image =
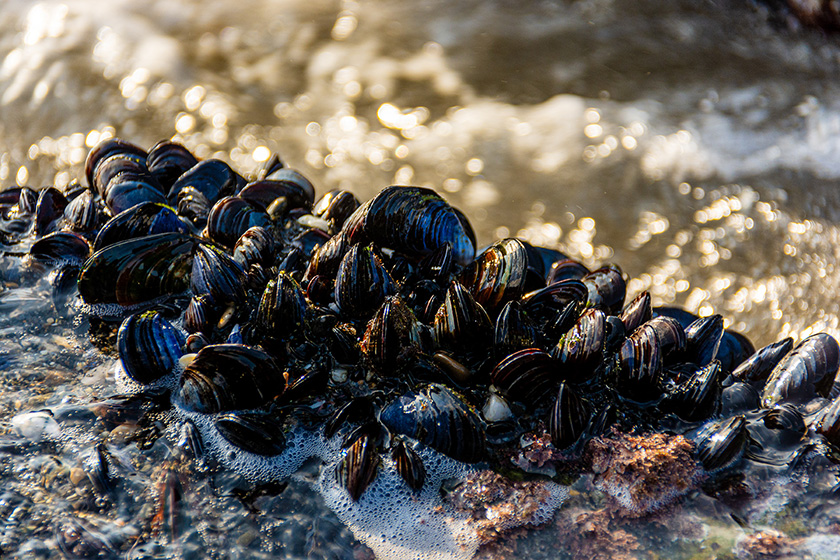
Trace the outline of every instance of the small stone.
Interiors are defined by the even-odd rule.
[[[88,479],[84,470],[78,467],[70,468],[69,478],[71,483],[75,486],[79,486]]]

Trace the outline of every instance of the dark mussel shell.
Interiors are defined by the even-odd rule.
[[[347,236],[343,233],[338,233],[325,242],[313,252],[304,276],[304,282],[318,276],[331,281],[336,277],[339,267],[344,257],[350,248],[350,244],[347,240]]]
[[[184,336],[156,311],[150,311],[140,314],[135,314],[125,319],[118,330],[117,339],[117,347],[123,368],[129,377],[141,384],[149,384],[174,371],[183,353],[182,349],[185,343]]]
[[[79,293],[87,304],[115,303],[126,307],[148,302],[164,296],[180,294],[188,290],[193,248],[197,242],[194,238],[178,233],[165,233],[125,241],[109,246],[95,253],[83,266],[78,282]]]
[[[185,330],[189,333],[196,333],[200,332],[208,336],[212,336],[212,334],[217,327],[221,327],[221,320],[225,311],[224,307],[216,303],[209,294],[203,293],[192,296],[185,312],[183,322]]]
[[[48,187],[39,191],[35,212],[34,232],[37,237],[45,235],[54,229],[53,226],[57,220],[63,217],[68,201],[60,191],[54,187]]]
[[[338,482],[346,489],[354,501],[358,501],[364,492],[373,481],[376,476],[380,461],[375,442],[368,434],[363,434],[348,448],[344,457],[336,467],[336,474]]]
[[[165,199],[157,187],[150,182],[139,180],[130,180],[119,177],[109,185],[105,199],[105,202],[112,214],[116,214],[126,210],[138,204],[146,202],[165,203]]]
[[[824,437],[833,445],[840,447],[840,395],[831,401],[818,415],[814,427],[814,431]]]
[[[479,462],[485,455],[485,440],[483,423],[473,409],[443,385],[431,384],[414,391],[407,393],[383,408],[380,414],[380,420],[390,432],[405,435],[421,442],[452,458],[468,463]]]
[[[64,217],[69,227],[72,231],[85,233],[93,231],[98,226],[100,219],[100,214],[98,209],[89,190],[84,188],[84,191],[67,204],[64,210]]]
[[[297,208],[308,210],[312,204],[312,200],[309,195],[300,185],[287,181],[264,180],[248,183],[237,195],[261,210],[266,211],[277,199],[282,197],[285,202],[285,212]]]
[[[245,283],[245,273],[241,266],[228,255],[217,248],[199,243],[193,259],[190,284],[193,294],[209,294],[214,301],[220,304],[232,304],[237,305],[245,301],[246,296],[244,287]]]
[[[206,225],[207,219],[214,204],[209,199],[196,189],[190,187],[186,187],[179,192],[177,199],[177,214],[197,228],[202,228]]]
[[[296,170],[285,167],[281,167],[271,171],[264,180],[290,183],[299,187],[302,191],[306,193],[310,205],[315,201],[315,189],[311,182],[302,174]]]
[[[418,492],[423,487],[426,477],[426,472],[421,458],[411,446],[407,446],[404,441],[398,439],[392,447],[391,456],[398,474],[404,479],[409,487]]]
[[[330,224],[330,232],[335,233],[339,231],[348,217],[359,207],[361,203],[350,191],[335,189],[324,194],[312,208],[312,214],[323,219]]]
[[[184,406],[190,410],[207,414],[260,407],[283,393],[286,383],[284,376],[272,357],[259,348],[235,344],[208,345],[200,350],[181,375],[179,397]]]
[[[746,420],[744,416],[737,416],[709,423],[697,432],[693,438],[696,448],[696,454],[706,471],[710,473],[715,473],[735,465],[741,460],[749,439]]]
[[[561,383],[558,392],[556,400],[548,418],[548,429],[553,444],[556,448],[561,450],[569,448],[581,437],[591,418],[591,413],[589,407],[573,390],[567,383]]]
[[[397,285],[391,278],[374,248],[370,246],[353,245],[348,251],[343,258],[339,267],[334,288],[334,300],[343,316],[352,319],[367,319],[382,303],[387,296],[395,294],[397,290]]]
[[[454,264],[454,260],[451,245],[446,242],[444,245],[427,255],[418,263],[417,268],[418,272],[425,280],[433,282],[440,286],[447,287]]]
[[[62,262],[70,262],[79,263],[83,262],[90,256],[91,248],[87,241],[78,234],[69,232],[55,232],[43,237],[34,243],[30,249],[29,254],[31,259],[46,264],[54,264]]]
[[[172,208],[163,204],[151,202],[144,202],[122,212],[110,219],[100,230],[94,243],[94,252],[124,240],[168,232],[190,234],[190,227],[175,212]]]
[[[685,360],[703,366],[709,364],[717,355],[723,333],[723,318],[719,315],[713,315],[708,317],[699,318],[685,328],[686,342]]]
[[[788,337],[780,341],[768,345],[755,352],[752,356],[736,368],[731,374],[742,381],[747,383],[764,384],[772,371],[778,364],[793,348],[793,342],[792,338]]]
[[[551,351],[551,355],[559,363],[563,378],[568,381],[575,382],[583,382],[588,380],[602,362],[604,345],[606,338],[606,317],[603,311],[596,309],[587,309],[569,331],[562,336],[557,344]]]
[[[98,143],[88,154],[85,164],[85,172],[88,185],[94,187],[94,177],[97,168],[100,163],[112,155],[119,154],[133,155],[145,162],[147,155],[146,151],[139,147],[129,142],[116,138],[112,138]]]
[[[551,265],[547,281],[548,285],[567,280],[581,280],[591,272],[588,268],[581,263],[571,259],[561,259]]]
[[[242,266],[246,271],[252,264],[259,264],[266,268],[272,265],[274,261],[275,242],[272,234],[264,227],[256,226],[250,228],[244,232],[237,241],[233,249],[233,259]]]
[[[453,281],[447,291],[443,302],[436,314],[434,320],[434,330],[436,340],[439,346],[457,351],[463,351],[467,352],[473,350],[483,351],[488,349],[493,337],[493,326],[485,310],[476,302],[468,291],[460,284]]]
[[[769,408],[780,402],[799,402],[806,401],[818,395],[827,397],[832,386],[840,363],[840,348],[834,338],[824,333],[818,333],[805,339],[780,361],[772,371],[764,387],[761,401],[762,407]]]
[[[231,196],[222,199],[214,204],[207,218],[207,223],[204,235],[211,240],[231,249],[246,230],[254,226],[269,227],[270,221],[267,215],[242,198]]]
[[[421,326],[408,306],[397,296],[392,296],[387,298],[379,309],[368,323],[361,345],[361,350],[374,366],[386,375],[395,375],[393,368],[402,361],[412,359],[421,348]]]
[[[660,404],[660,409],[674,414],[686,421],[693,422],[708,418],[717,413],[720,407],[721,385],[721,368],[719,362],[714,361],[705,366],[698,366],[695,372],[690,378],[670,389]]]
[[[136,181],[145,181],[154,182],[154,178],[149,173],[145,163],[145,157],[137,154],[123,153],[112,153],[98,163],[90,186],[103,200],[107,200],[108,190],[113,186],[121,182]]]
[[[304,255],[308,258],[320,247],[325,244],[331,239],[328,233],[321,229],[316,227],[310,227],[300,233],[291,241],[291,245],[300,249]]]
[[[553,344],[570,328],[578,318],[579,311],[587,299],[587,287],[578,280],[565,280],[525,294],[521,299],[522,309],[540,329],[548,343]]]
[[[752,385],[741,382],[735,382],[722,390],[721,397],[721,412],[724,416],[751,411],[759,407],[760,400],[760,396],[758,392]]]
[[[530,254],[523,241],[513,238],[508,238],[495,243],[482,253],[477,259],[464,269],[459,278],[460,282],[471,291],[476,301],[481,304],[490,315],[495,316],[508,301],[517,300],[528,291],[540,288],[544,281],[536,274],[529,274]]]
[[[721,363],[722,371],[731,372],[756,352],[755,348],[751,341],[745,336],[737,332],[725,329],[722,336],[720,345],[715,359]]]
[[[217,159],[210,159],[199,162],[187,171],[180,175],[168,191],[167,198],[171,203],[177,203],[178,195],[183,189],[190,187],[199,191],[212,203],[216,202],[223,197],[236,194],[241,186],[245,184],[245,180],[240,176],[226,163]]]
[[[588,291],[587,306],[601,309],[613,315],[619,312],[623,306],[626,293],[626,284],[621,269],[616,265],[612,264],[601,268],[585,276],[582,280]]]
[[[198,161],[188,149],[179,143],[171,141],[160,141],[152,147],[146,158],[146,164],[148,169],[162,187],[168,191],[178,178],[196,165]]]
[[[686,335],[683,326],[675,319],[668,316],[657,316],[644,324],[653,330],[658,340],[661,351],[662,358],[668,363],[672,363],[677,359],[683,357],[687,343]]]
[[[652,319],[652,314],[651,297],[649,292],[645,291],[640,294],[624,307],[619,316],[620,319],[624,326],[625,332],[629,335],[638,327]]]
[[[214,424],[220,435],[226,440],[238,448],[251,453],[264,456],[280,455],[286,448],[286,440],[281,420],[275,414],[256,412],[236,412],[220,415],[215,419]]]
[[[528,348],[511,354],[498,363],[490,375],[491,383],[511,399],[530,405],[540,401],[560,382],[560,374],[557,362],[547,353],[537,348]]]
[[[493,348],[496,356],[503,356],[525,348],[535,347],[537,339],[537,329],[533,322],[523,311],[520,301],[512,301],[507,303],[498,316],[495,323]]]
[[[616,387],[621,394],[633,400],[644,402],[650,401],[660,396],[659,384],[662,374],[662,358],[659,340],[654,329],[647,325],[643,325],[627,338],[620,348],[618,354],[618,366],[616,370]]]
[[[307,312],[307,304],[300,285],[288,274],[281,271],[275,279],[269,281],[264,291],[257,311],[256,328],[260,336],[270,340],[283,341],[302,336]]]
[[[472,261],[475,255],[475,244],[462,220],[453,208],[433,190],[420,187],[391,186],[384,189],[372,199],[358,208],[346,221],[343,228],[351,243],[372,242],[384,247],[388,247],[412,256],[422,256],[437,249],[447,242],[451,245],[456,262],[464,266]]]

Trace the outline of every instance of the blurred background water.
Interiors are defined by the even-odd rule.
[[[520,236],[536,244],[558,248],[590,265],[615,261],[631,279],[629,296],[650,289],[656,304],[679,304],[700,315],[717,313],[760,346],[788,335],[798,339],[818,330],[840,335],[838,293],[840,220],[840,44],[836,38],[798,26],[766,5],[731,1],[499,0],[358,1],[290,0],[190,1],[3,0],[0,16],[0,185],[63,186],[82,175],[82,164],[89,148],[111,135],[148,147],[164,137],[179,140],[201,158],[220,157],[244,174],[254,173],[273,151],[312,180],[320,194],[332,188],[350,189],[363,201],[388,184],[431,185],[467,214],[483,244],[504,236]],[[32,318],[33,340],[41,351],[21,358],[20,324],[7,306],[0,369],[25,378],[2,398],[4,411],[30,407],[33,394],[51,394],[24,373],[35,362],[55,370],[56,355],[67,355],[66,376],[56,383],[71,393],[75,373],[92,350],[48,337]]]

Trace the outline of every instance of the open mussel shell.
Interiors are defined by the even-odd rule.
[[[117,347],[123,368],[127,375],[140,384],[150,384],[167,375],[174,372],[182,355],[185,342],[184,336],[156,311],[148,311],[141,314],[134,314],[124,320],[117,333]]]
[[[236,194],[246,181],[240,176],[226,163],[217,159],[209,159],[197,163],[187,171],[180,175],[168,191],[167,198],[171,203],[176,203],[180,192],[186,188],[190,187],[200,192],[212,203],[217,201],[223,197]]]
[[[278,276],[267,284],[258,307],[255,327],[259,335],[266,340],[284,341],[296,337],[302,336],[306,317],[307,305],[301,286],[289,275],[281,271]]]
[[[399,439],[392,445],[391,456],[398,473],[412,490],[418,491],[423,487],[426,477],[426,472],[421,458],[411,446],[406,445],[404,441]]]
[[[344,457],[338,464],[336,468],[337,481],[346,489],[354,501],[358,501],[364,492],[376,476],[380,461],[373,438],[365,434],[360,437],[348,448]]]
[[[271,356],[259,348],[235,344],[219,344],[203,347],[181,375],[180,382],[179,399],[184,406],[190,410],[207,414],[260,407],[283,393],[286,383],[284,376]]]
[[[560,366],[563,376],[567,381],[582,382],[588,380],[602,361],[604,344],[606,339],[606,317],[603,311],[596,309],[587,309],[569,331],[564,334],[551,352],[551,356],[556,359]]]
[[[588,292],[587,306],[601,309],[613,315],[621,311],[626,294],[626,285],[621,269],[616,265],[608,265],[592,272],[584,277],[582,281],[587,288]]]
[[[244,302],[246,296],[244,287],[245,283],[245,274],[240,264],[227,254],[215,247],[199,243],[194,256],[190,279],[190,284],[193,294],[208,294],[216,302],[220,304],[232,304],[236,305]]]
[[[384,374],[389,375],[397,373],[392,369],[402,361],[413,359],[414,355],[422,349],[422,327],[409,307],[397,296],[391,296],[386,299],[368,323],[361,345],[361,350],[374,366]]]
[[[618,354],[618,364],[616,370],[616,387],[622,395],[636,401],[645,402],[650,401],[660,396],[659,384],[662,374],[662,358],[659,340],[653,328],[647,325],[643,325],[627,338],[620,348]]]
[[[411,437],[448,456],[467,463],[479,462],[485,455],[485,440],[483,423],[475,411],[458,396],[444,386],[437,384],[429,384],[415,391],[408,392],[382,409],[380,416],[380,420],[390,432]]]
[[[342,316],[352,319],[367,319],[382,303],[387,296],[395,294],[397,290],[397,286],[384,266],[375,249],[371,246],[354,245],[348,251],[343,258],[338,270],[334,288],[334,300],[339,309]]]
[[[81,236],[75,233],[67,232],[56,232],[45,236],[34,243],[30,249],[29,254],[31,259],[44,264],[55,264],[63,262],[82,263],[90,256],[91,248],[87,241]]]
[[[448,288],[443,302],[437,312],[434,319],[434,326],[435,338],[439,346],[456,351],[465,351],[488,349],[493,336],[493,326],[483,307],[474,300],[472,296],[461,284],[453,281]]]
[[[708,418],[717,413],[720,407],[721,383],[721,368],[719,362],[714,361],[705,366],[696,366],[695,372],[686,380],[669,389],[659,406],[661,410],[672,413],[684,420],[691,422],[699,421]]]
[[[767,409],[780,402],[801,402],[809,400],[817,395],[827,397],[832,386],[840,363],[840,348],[834,338],[824,333],[818,333],[805,339],[780,361],[772,371],[763,389],[761,403]]]
[[[215,203],[209,213],[204,235],[211,240],[231,249],[242,235],[250,228],[255,226],[268,227],[270,223],[269,216],[244,199],[234,196],[228,196]]]
[[[461,272],[459,280],[470,291],[477,302],[481,304],[490,315],[495,317],[507,301],[516,300],[529,291],[541,287],[544,281],[539,275],[530,273],[529,268],[530,253],[526,248],[525,243],[518,239],[509,238],[494,243]]]
[[[695,451],[705,470],[710,473],[715,473],[736,465],[742,458],[749,439],[746,420],[744,416],[737,416],[727,419],[711,422],[699,430],[692,438],[696,447]]]
[[[193,249],[196,244],[195,238],[179,233],[164,233],[125,241],[106,247],[96,253],[84,264],[78,280],[79,293],[87,304],[117,304],[126,307],[148,302],[164,296],[180,294],[188,290]]]
[[[286,448],[286,439],[281,421],[276,414],[257,412],[233,412],[216,417],[214,424],[218,432],[226,441],[243,450],[257,455],[268,456],[281,454]]]
[[[580,438],[592,417],[589,407],[574,391],[570,386],[561,382],[556,399],[548,418],[548,429],[553,445],[560,450],[567,449]]]
[[[152,147],[146,158],[146,164],[148,169],[162,187],[168,191],[178,178],[198,163],[198,161],[189,150],[179,143],[171,141],[160,141]]]
[[[755,352],[754,354],[735,369],[731,374],[736,378],[748,383],[764,384],[772,371],[778,364],[793,348],[793,340],[789,337],[779,341],[768,345]]]
[[[475,256],[475,244],[471,236],[471,231],[454,209],[433,190],[420,187],[391,186],[384,189],[372,199],[361,206],[346,220],[342,231],[347,233],[351,243],[372,242],[380,246],[391,248],[411,256],[423,256],[437,249],[447,242],[451,245],[456,262],[461,265],[469,264]]]
[[[163,204],[151,202],[143,202],[124,211],[111,218],[100,230],[96,237],[94,244],[94,252],[103,248],[128,239],[169,232],[190,233],[190,226],[181,219],[172,208]]]
[[[543,399],[560,381],[560,375],[557,362],[547,353],[537,348],[528,348],[516,352],[508,356],[498,363],[491,373],[490,378],[493,385],[511,399],[517,401],[531,405]]]
[[[651,296],[649,292],[644,291],[625,306],[619,315],[619,317],[624,326],[625,332],[629,335],[637,328],[643,324],[651,320],[652,316]]]

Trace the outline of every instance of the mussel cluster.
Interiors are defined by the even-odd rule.
[[[615,264],[592,270],[557,251],[508,237],[477,253],[475,236],[466,216],[427,187],[390,186],[363,204],[349,191],[334,190],[317,199],[311,182],[273,157],[251,182],[217,159],[199,161],[179,143],[163,141],[148,152],[130,143],[111,138],[90,151],[86,164],[87,187],[74,182],[67,190],[15,188],[0,193],[0,230],[7,245],[35,237],[28,254],[30,275],[51,269],[56,306],[80,308],[95,320],[120,322],[116,339],[123,379],[142,391],[163,393],[171,406],[204,420],[218,435],[241,452],[270,457],[284,452],[292,425],[307,425],[345,450],[334,474],[355,501],[361,497],[385,460],[391,462],[409,487],[420,490],[427,475],[417,447],[423,445],[464,463],[483,463],[506,471],[525,434],[549,438],[557,457],[579,461],[589,440],[610,431],[682,433],[694,443],[696,459],[708,473],[726,472],[745,460],[786,463],[807,449],[840,447],[840,398],[835,380],[840,351],[833,337],[817,333],[794,346],[791,338],[756,350],[744,336],[726,329],[721,315],[698,317],[676,308],[654,308],[646,291],[627,302],[625,276]],[[199,433],[186,424],[183,431],[197,454],[202,449]]]

